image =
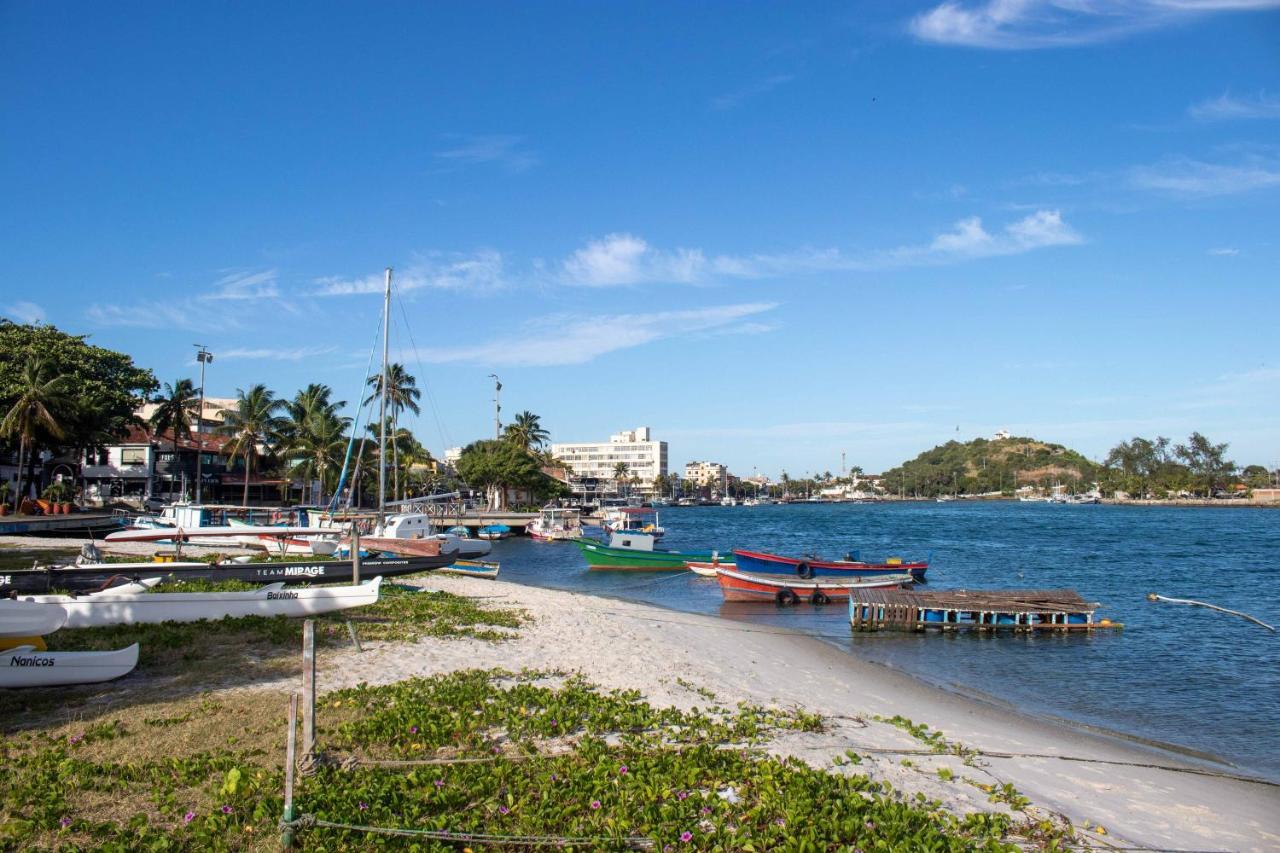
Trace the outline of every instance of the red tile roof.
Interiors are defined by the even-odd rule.
[[[145,444],[149,443],[157,445],[159,449],[172,448],[173,437],[171,431],[158,434],[147,428],[136,426],[130,426],[127,435],[119,442],[123,444]],[[230,442],[229,438],[219,435],[202,434],[199,444],[193,431],[192,438],[183,437],[178,440],[179,449],[194,450],[202,447],[205,451],[220,452]]]

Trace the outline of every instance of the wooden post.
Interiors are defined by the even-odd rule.
[[[294,777],[296,761],[296,733],[298,710],[298,693],[293,693],[290,697],[286,753],[284,802],[283,821],[287,823],[294,819],[293,798]],[[281,832],[281,845],[285,848],[292,848],[294,839],[294,834],[292,826],[286,826]]]
[[[316,690],[315,679],[316,671],[315,648],[315,621],[307,618],[304,622],[303,645],[303,715],[302,719],[303,729],[303,756],[312,757],[315,750],[315,695]]]
[[[353,584],[360,584],[360,536],[358,526],[353,522],[352,527],[351,546],[353,578]]]

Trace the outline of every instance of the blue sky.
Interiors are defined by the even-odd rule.
[[[193,342],[215,351],[208,393],[225,396],[260,380],[285,396],[312,380],[356,400],[378,322],[381,268],[393,265],[399,285],[392,348],[429,389],[434,408],[413,425],[435,453],[491,432],[491,372],[502,376],[505,412],[537,411],[558,441],[595,440],[642,423],[670,442],[672,462],[712,458],[743,474],[838,470],[840,457],[873,471],[941,442],[1007,429],[1069,444],[1094,457],[1131,435],[1207,433],[1242,463],[1280,461],[1280,236],[1280,0],[969,1],[942,3],[144,4],[0,4],[0,181],[0,311],[13,319],[42,320],[128,352],[166,381],[196,375]]]

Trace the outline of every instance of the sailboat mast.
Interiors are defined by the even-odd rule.
[[[392,267],[386,267],[385,274],[384,307],[383,312],[383,352],[380,387],[379,468],[379,526],[384,523],[385,510],[386,450],[386,416],[389,350],[389,321]]]

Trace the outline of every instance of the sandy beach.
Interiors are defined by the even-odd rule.
[[[1180,850],[1272,850],[1280,847],[1280,786],[1234,774],[1231,769],[957,695],[795,634],[605,598],[499,582],[440,576],[422,582],[426,587],[484,599],[488,604],[522,607],[533,617],[514,640],[498,644],[469,640],[436,640],[324,652],[318,684],[323,691],[477,667],[577,671],[602,687],[638,689],[653,703],[687,707],[744,702],[802,709],[822,715],[828,723],[822,733],[788,733],[769,748],[839,772],[832,760],[850,750],[862,756],[861,764],[843,771],[866,773],[909,794],[920,792],[957,812],[1006,809],[979,786],[1010,784],[1033,803],[1028,812],[1040,819],[1067,820],[1097,847],[1137,847]],[[948,743],[979,752],[966,763],[958,754],[933,754],[928,745],[887,720],[898,715],[942,733]],[[941,767],[954,774],[948,782],[938,774]]]

